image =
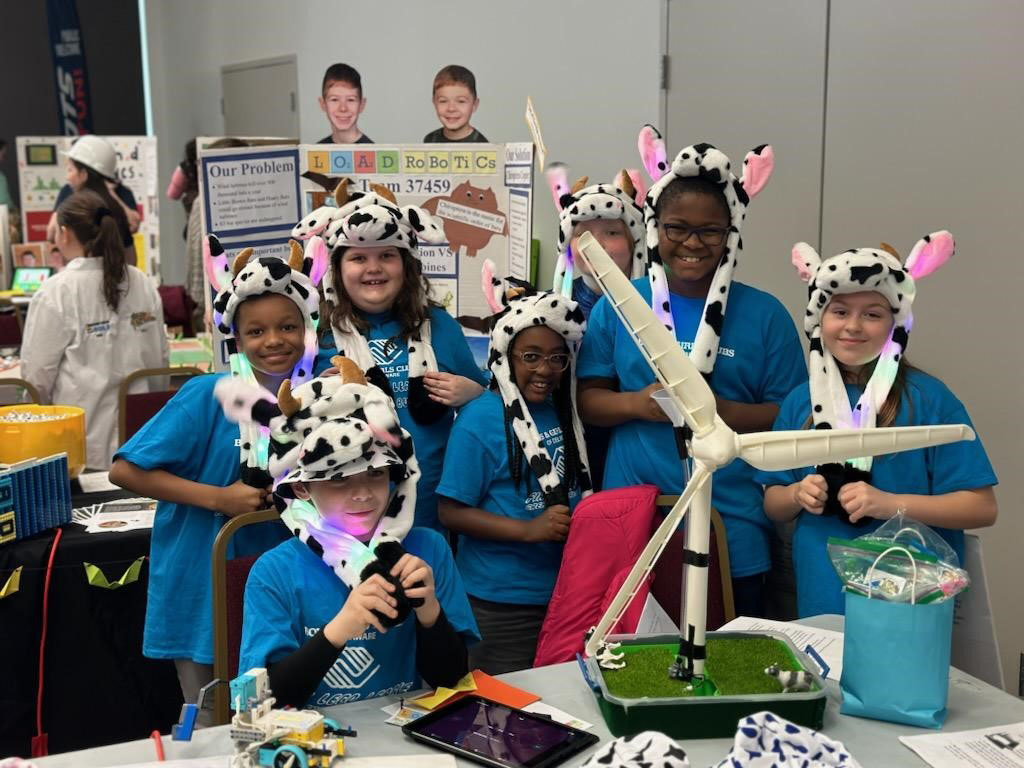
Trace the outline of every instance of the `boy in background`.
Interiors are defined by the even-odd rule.
[[[442,127],[427,134],[423,139],[424,143],[443,143],[448,142],[471,143],[488,143],[487,138],[469,123],[479,105],[474,74],[468,69],[459,65],[448,65],[440,70],[434,78],[433,89],[433,104]]]
[[[368,137],[358,128],[358,119],[365,107],[366,100],[362,93],[361,78],[357,70],[345,63],[335,63],[326,70],[322,82],[322,94],[319,100],[320,109],[327,115],[332,132],[317,143],[322,144],[342,144],[375,143]]]

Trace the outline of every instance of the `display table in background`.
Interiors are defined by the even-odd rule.
[[[146,660],[141,653],[147,589],[150,529],[89,535],[79,524],[63,525],[50,577],[41,724],[49,736],[49,752],[57,753],[143,737],[156,728],[166,732],[180,713],[181,697],[173,662]],[[0,755],[28,756],[36,725],[40,644],[43,621],[43,598],[47,568],[56,532],[52,530],[0,547],[0,584],[5,583],[14,568],[22,567],[19,591],[0,600],[0,657],[4,665],[0,687]],[[138,557],[146,557],[137,580],[112,590],[89,585],[83,562],[97,565],[111,582],[119,578]],[[132,495],[120,490],[83,495],[74,481],[73,504],[76,508]]]

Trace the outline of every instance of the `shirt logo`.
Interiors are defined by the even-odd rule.
[[[156,321],[155,316],[148,312],[138,312],[132,314],[130,318],[131,324],[134,329],[140,329],[147,325]]]
[[[564,449],[562,445],[559,445],[554,451],[552,457],[552,461],[559,476],[564,478],[565,474],[565,464]]]
[[[372,339],[367,342],[374,362],[378,365],[384,365],[394,363],[401,355],[401,348],[397,341],[393,339]]]
[[[376,663],[372,654],[365,647],[345,647],[338,658],[324,677],[325,682],[333,688],[338,689],[361,689],[379,669],[380,665]]]

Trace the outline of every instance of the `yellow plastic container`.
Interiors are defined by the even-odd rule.
[[[41,458],[63,452],[67,453],[70,478],[74,478],[84,469],[86,460],[85,423],[85,414],[83,409],[71,406],[16,405],[0,408],[0,463],[11,464],[28,459]],[[61,417],[45,421],[14,422],[6,420],[6,416],[13,412],[23,412],[44,414]]]

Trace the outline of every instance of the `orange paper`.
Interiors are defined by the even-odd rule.
[[[476,690],[472,694],[517,709],[521,709],[541,699],[540,696],[500,681],[476,668],[471,673],[476,684]],[[446,706],[470,694],[469,692],[460,692],[448,699],[442,706]]]

